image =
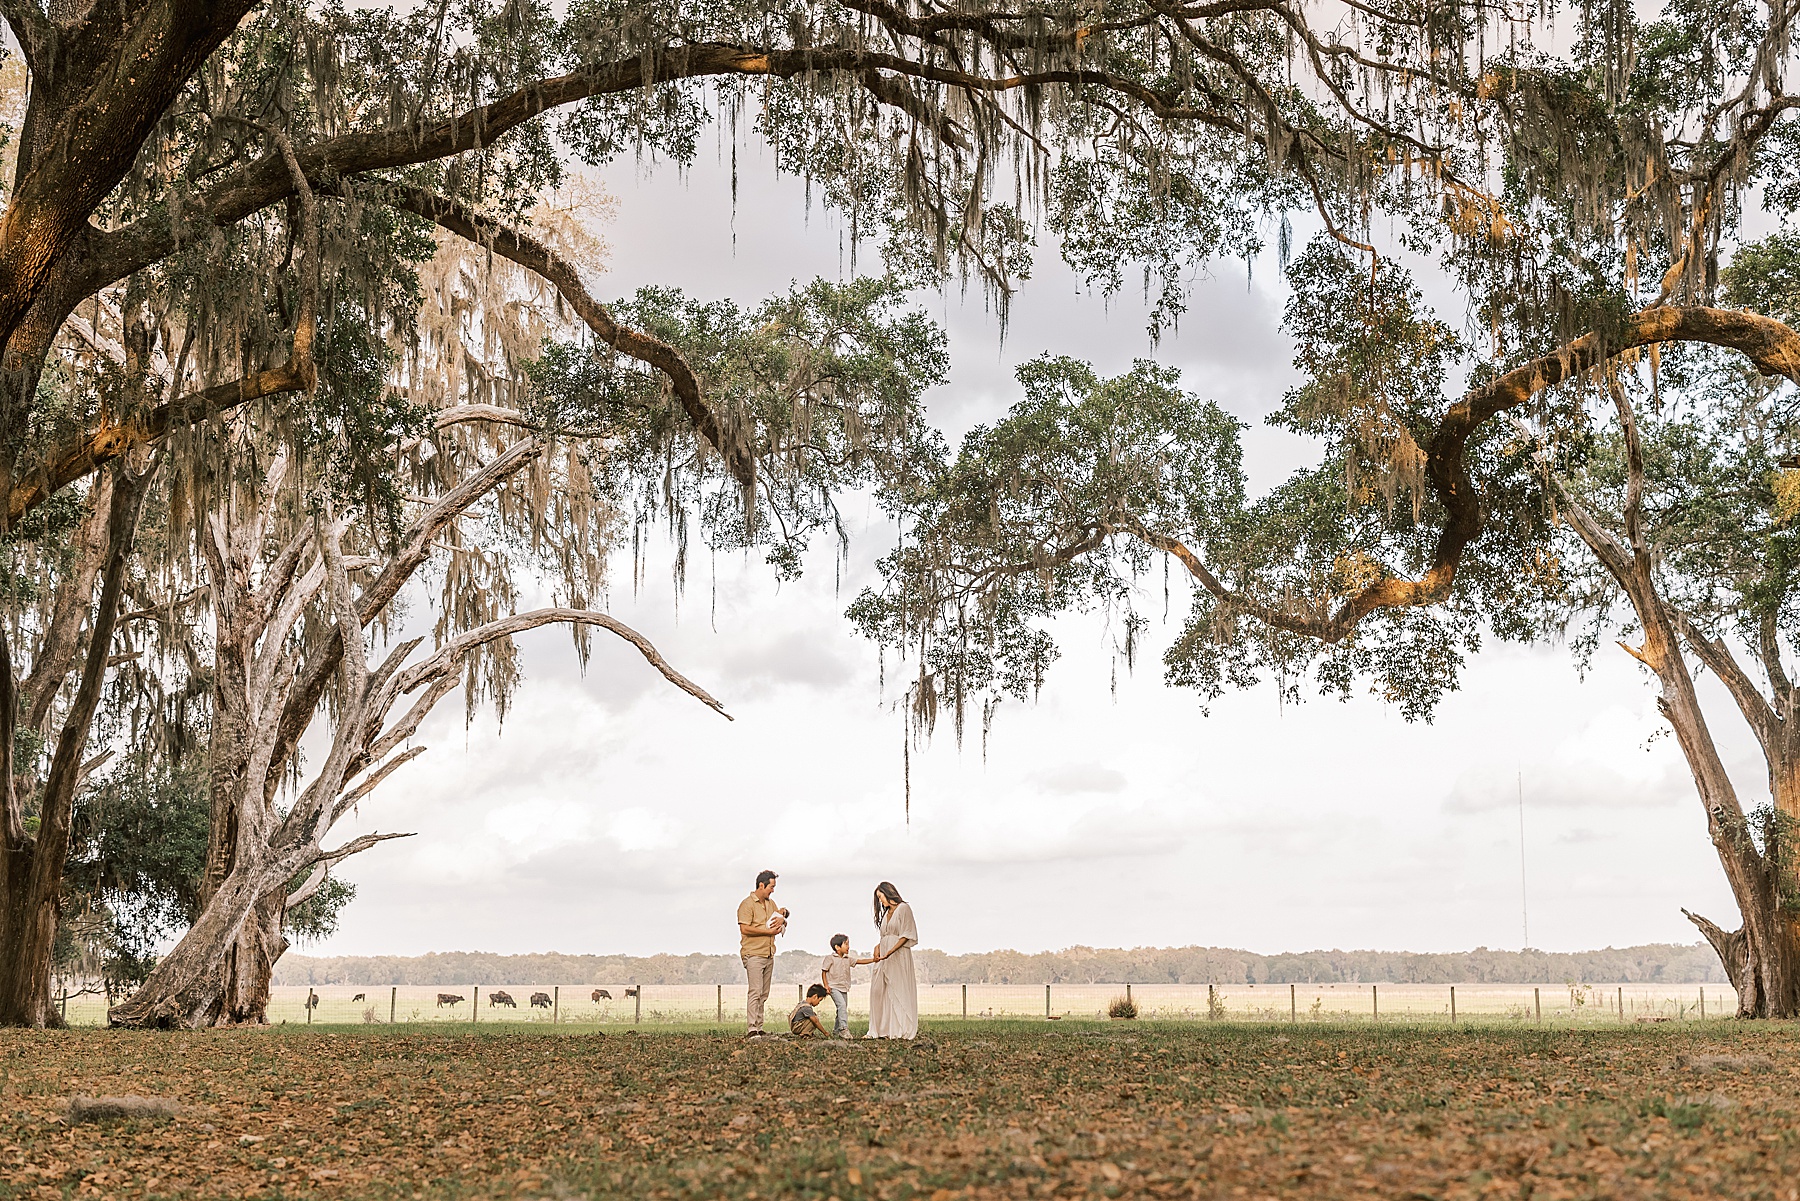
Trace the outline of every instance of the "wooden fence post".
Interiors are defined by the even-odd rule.
[[[1215,985],[1209,982],[1208,989],[1208,1018],[1211,1019],[1215,1018],[1217,1010]]]
[[[1051,985],[1046,982],[1045,989],[1045,1013],[1047,1020],[1051,1015]]]
[[[553,1024],[559,1023],[560,1001],[560,986],[553,986],[552,1005],[553,1013],[552,1018]]]
[[[1699,1014],[1701,1019],[1704,1020],[1706,1016],[1705,1009],[1705,1000],[1704,987],[1702,986],[1699,991]]]
[[[1625,1021],[1625,1012],[1623,1008],[1622,990],[1622,986],[1618,986],[1616,992],[1616,1005],[1619,1019],[1621,1022]]]
[[[634,1003],[634,1024],[641,1024],[642,996],[642,984],[637,984],[633,986]]]
[[[1453,1025],[1457,1019],[1456,998],[1454,985],[1450,985],[1450,1020]]]
[[[1378,984],[1372,984],[1372,1017],[1375,1022],[1379,1022],[1379,1007]]]
[[[1542,1020],[1541,1001],[1541,993],[1539,987],[1534,987],[1534,1005],[1535,1019],[1540,1025]]]
[[[395,1024],[397,1013],[397,986],[391,986],[390,995],[390,1024]]]
[[[307,1024],[311,1024],[315,1005],[314,999],[315,995],[314,990],[309,987],[306,1008],[306,1018]]]
[[[478,1022],[479,1006],[479,986],[472,986],[472,1023]]]
[[[1132,989],[1131,985],[1128,981],[1126,984],[1126,999],[1129,1004],[1134,1004],[1132,997]]]
[[[968,1016],[968,986],[965,982],[961,987],[961,998],[962,1018],[966,1020]]]
[[[717,990],[716,1003],[716,1024],[723,1025],[722,983],[715,986]]]
[[[1297,1022],[1297,985],[1290,983],[1290,1023]]]

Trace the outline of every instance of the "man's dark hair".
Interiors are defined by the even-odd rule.
[[[828,991],[823,985],[815,984],[808,989],[807,994],[808,1001],[817,998],[823,998],[829,995]]]
[[[771,870],[763,870],[756,875],[755,886],[759,888],[774,880],[778,879],[777,873]]]
[[[850,941],[846,934],[839,933],[832,936],[829,945],[834,948],[840,945],[847,945]]]

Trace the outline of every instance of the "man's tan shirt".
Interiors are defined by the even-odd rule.
[[[771,898],[758,898],[753,893],[742,901],[738,907],[737,920],[740,925],[766,926],[770,917],[778,912],[778,907]],[[741,935],[740,953],[743,958],[773,958],[775,953],[775,939],[773,935]]]

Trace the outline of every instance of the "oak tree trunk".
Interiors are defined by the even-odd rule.
[[[219,1011],[210,1024],[223,1026],[266,1025],[273,965],[290,945],[283,932],[286,907],[286,882],[282,886],[266,894],[246,918],[223,960]]]
[[[1769,766],[1775,806],[1760,833],[1761,849],[1753,844],[1747,825],[1740,821],[1719,853],[1749,860],[1752,870],[1743,872],[1744,886],[1739,888],[1739,876],[1728,872],[1744,923],[1737,931],[1725,931],[1714,922],[1683,910],[1717,952],[1739,996],[1738,1015],[1747,1018],[1800,1018],[1800,915],[1793,910],[1796,889],[1794,836],[1800,797],[1795,778],[1795,763],[1783,755]]]
[[[1743,921],[1738,931],[1727,932],[1713,922],[1684,910],[1713,947],[1738,995],[1738,1016],[1746,1018],[1789,1018],[1800,1013],[1800,929],[1782,901],[1791,891],[1780,878],[1787,868],[1777,840],[1759,852],[1702,711],[1691,677],[1660,597],[1646,596],[1637,606],[1647,631],[1642,656],[1659,677],[1663,688],[1657,705],[1671,725],[1690,768],[1707,817],[1708,831]]]
[[[281,858],[238,864],[175,948],[162,959],[136,994],[108,1010],[111,1025],[170,1029],[265,1023],[270,975],[273,964],[288,945],[282,932],[288,883],[296,872]]]
[[[28,841],[0,849],[0,1024],[43,1028],[62,1025],[60,1014],[51,1003],[52,957],[47,951],[39,953],[30,934],[37,927],[36,916],[47,908],[54,911],[55,899],[42,897],[33,887],[34,845]]]
[[[50,1000],[54,945],[60,921],[64,871],[70,850],[74,801],[81,784],[88,735],[100,698],[118,614],[124,576],[149,476],[118,471],[111,494],[106,561],[79,684],[64,720],[41,791],[36,831],[26,831],[15,787],[13,748],[18,702],[9,649],[0,642],[0,783],[5,811],[0,850],[0,1025],[39,1027],[61,1025],[61,1017]]]

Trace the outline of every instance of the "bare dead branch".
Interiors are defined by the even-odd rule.
[[[328,824],[334,823],[389,777],[392,773],[424,752],[427,748],[419,746],[410,748],[384,763],[361,782],[337,800],[332,809]]]
[[[649,640],[635,630],[607,614],[585,609],[547,608],[517,614],[480,626],[446,643],[426,659],[402,672],[397,678],[398,691],[407,693],[453,670],[467,653],[486,643],[548,624],[576,624],[597,626],[608,630],[629,643],[667,680],[727,718],[733,720],[716,699],[673,668]]]

